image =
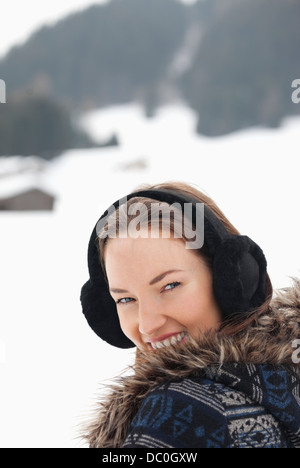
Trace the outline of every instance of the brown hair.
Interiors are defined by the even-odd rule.
[[[222,222],[229,234],[241,234],[230,222],[214,201],[207,195],[191,185],[181,182],[174,181],[172,182],[167,182],[155,185],[144,184],[136,188],[134,191],[145,190],[152,190],[167,189],[191,196],[199,202],[207,206]],[[255,310],[245,314],[237,314],[223,320],[219,332],[222,334],[236,334],[251,324],[255,325],[256,321],[261,314],[266,313],[269,309],[273,293],[272,283],[267,273],[266,284],[266,299],[262,305]],[[116,212],[116,216],[115,220],[117,233],[126,228],[128,224],[136,215],[129,215],[127,212],[125,217],[121,215],[122,205]],[[99,248],[100,262],[107,282],[105,263],[105,251],[109,236],[102,238],[99,237]],[[158,201],[149,198],[135,197],[127,201],[127,208],[131,205],[138,202],[143,203],[147,209],[148,222],[150,223],[150,204]],[[209,266],[211,266],[211,259],[205,255],[201,248],[195,251],[205,262]],[[170,218],[170,226],[173,233],[176,231],[176,225],[174,219]],[[157,212],[160,222],[162,222],[161,216],[161,212]],[[107,231],[108,224],[103,228]],[[181,237],[185,238],[184,233]]]

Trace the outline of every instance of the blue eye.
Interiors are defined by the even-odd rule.
[[[164,290],[170,290],[175,288],[179,285],[181,284],[178,282],[174,282],[172,283],[167,284],[164,288]]]
[[[116,302],[116,304],[125,304],[131,302],[133,299],[129,297],[125,297],[125,298],[118,299]]]
[[[165,286],[163,287],[163,291],[168,291],[174,289],[180,285],[181,283],[176,281],[176,282],[169,283]],[[131,303],[134,299],[129,297],[125,297],[117,300],[116,302],[117,306],[118,304],[123,305]]]

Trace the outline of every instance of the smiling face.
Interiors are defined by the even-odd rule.
[[[190,336],[197,339],[200,332],[218,328],[221,321],[221,314],[213,294],[211,271],[204,261],[192,250],[186,249],[184,243],[181,239],[167,238],[145,238],[139,237],[135,239],[129,237],[112,239],[107,244],[104,257],[110,292],[116,304],[121,327],[125,335],[141,350],[157,349],[161,347],[178,344],[182,339],[186,340]]]

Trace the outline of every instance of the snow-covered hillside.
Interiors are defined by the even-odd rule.
[[[94,112],[84,118],[84,125],[99,140],[116,132],[122,146],[112,148],[69,151],[44,168],[38,177],[38,182],[57,197],[55,211],[32,213],[0,212],[0,256],[1,260],[0,277],[1,290],[0,301],[0,447],[83,447],[75,438],[77,426],[85,417],[100,390],[99,386],[117,375],[133,360],[134,352],[115,349],[100,341],[88,327],[82,314],[79,300],[80,288],[87,279],[86,249],[91,230],[106,207],[142,183],[154,183],[170,180],[180,180],[191,183],[207,193],[215,200],[236,227],[260,244],[268,258],[269,272],[275,288],[290,285],[289,276],[299,276],[299,253],[300,223],[298,213],[300,196],[299,173],[300,166],[298,145],[300,125],[300,119],[288,119],[280,130],[253,129],[216,139],[195,136],[194,130],[196,122],[194,112],[182,105],[162,108],[154,119],[146,121],[139,106],[131,105]],[[0,159],[0,174],[2,165],[8,162]]]

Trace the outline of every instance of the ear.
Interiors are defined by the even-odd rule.
[[[264,302],[266,295],[265,291],[266,281],[266,260],[262,250],[258,245],[247,236],[234,235],[224,239],[220,244],[216,250],[213,262],[213,287],[216,298],[225,316],[237,313],[248,312],[258,307]]]
[[[95,333],[102,339],[114,346],[125,349],[126,348],[131,348],[135,346],[125,335],[122,331],[120,325],[115,303],[110,294],[104,278],[97,278],[97,281],[87,281],[82,288],[80,298],[83,311],[88,323]]]

